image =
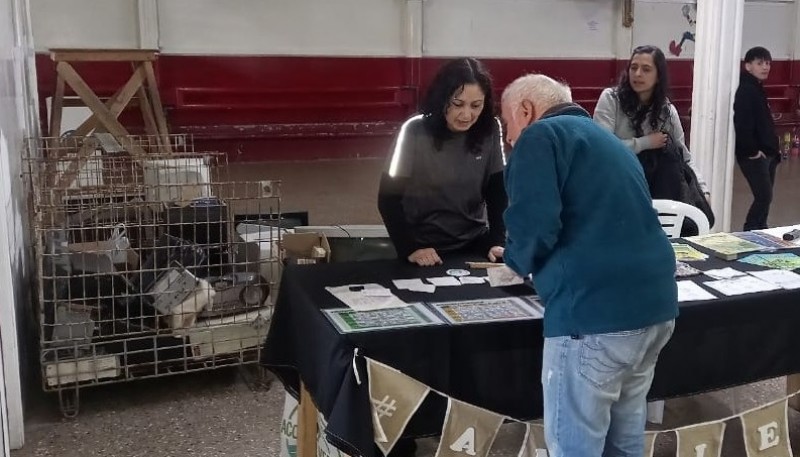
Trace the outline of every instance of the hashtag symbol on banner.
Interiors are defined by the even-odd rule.
[[[373,405],[379,418],[385,417],[392,417],[397,408],[395,405],[396,401],[392,398],[390,402],[390,398],[387,394],[382,400],[372,400]]]

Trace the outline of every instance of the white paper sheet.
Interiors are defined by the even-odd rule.
[[[678,288],[678,301],[681,302],[717,299],[714,295],[704,289],[692,281],[687,280],[677,282]]]
[[[720,280],[723,279],[728,279],[747,275],[746,273],[741,271],[736,270],[728,266],[727,268],[704,271],[703,273],[710,277]]]
[[[516,274],[513,270],[506,266],[501,266],[487,269],[488,279],[491,287],[500,287],[514,285],[523,283],[524,279]]]
[[[749,272],[750,275],[778,286],[784,289],[800,289],[800,275],[791,271],[771,269],[773,270],[755,271]]]
[[[707,282],[703,284],[712,288],[728,296],[739,295],[767,291],[778,290],[780,287],[752,276],[747,275],[739,277]]]
[[[484,279],[483,277],[475,276],[463,276],[465,277],[460,277],[458,278],[462,285],[463,284],[482,284],[484,283]]]
[[[419,285],[414,285],[408,288],[409,291],[416,292],[434,293],[436,289],[435,285],[428,284],[424,284],[420,283]]]
[[[427,281],[436,286],[441,286],[439,287],[448,286],[460,286],[461,282],[456,277],[448,276],[440,277],[427,278]]]
[[[800,225],[789,226],[777,227],[768,229],[760,230],[755,230],[755,232],[759,232],[778,237],[782,239],[784,234],[791,231],[795,229],[800,229]],[[791,241],[794,245],[800,246],[800,239]]]
[[[408,290],[414,292],[419,292],[432,293],[436,291],[436,286],[434,285],[423,283],[422,279],[415,278],[413,279],[403,279],[393,280],[393,283],[397,289],[402,290]]]
[[[372,295],[375,289],[385,289],[385,287],[379,284],[355,284],[335,287],[325,287],[326,290],[349,307],[357,311],[365,311],[390,308],[409,306],[409,304],[404,302],[393,294],[376,296]],[[380,293],[385,294],[385,292]]]
[[[389,297],[393,295],[390,289],[382,287],[378,287],[376,288],[366,288],[363,292],[364,295],[378,297]]]
[[[397,289],[404,290],[404,289],[411,290],[412,287],[419,287],[425,285],[420,278],[415,278],[413,279],[401,279],[393,280],[393,283]]]

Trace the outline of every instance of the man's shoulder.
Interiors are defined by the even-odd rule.
[[[544,143],[548,143],[556,147],[578,147],[585,142],[575,141],[579,138],[590,138],[594,141],[601,142],[605,140],[611,145],[622,144],[615,140],[613,134],[588,117],[572,115],[559,115],[535,122],[526,129],[522,136],[527,144],[540,146]]]
[[[596,125],[591,117],[578,111],[574,111],[543,118],[531,125],[531,126],[535,126],[538,124],[543,126],[564,124],[577,125],[583,124],[592,125]]]
[[[741,98],[742,97],[749,97],[754,98],[762,96],[761,92],[758,87],[752,84],[745,82],[741,82],[737,88],[735,93],[735,97]]]
[[[590,117],[572,114],[565,114],[543,119],[542,121],[534,123],[531,127],[540,124],[542,131],[550,131],[552,132],[559,131],[568,137],[572,137],[572,133],[579,132],[607,132],[607,130],[597,123]]]

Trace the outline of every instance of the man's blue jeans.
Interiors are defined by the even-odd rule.
[[[650,388],[658,355],[671,336],[674,329],[674,320],[636,330],[577,337],[554,337],[545,339],[543,358],[542,380],[544,399],[544,419],[545,435],[550,457],[641,457],[644,452],[644,434],[646,419],[646,396]]]

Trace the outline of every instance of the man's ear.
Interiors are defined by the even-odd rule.
[[[526,124],[529,125],[533,123],[537,119],[536,114],[536,107],[532,101],[526,99],[522,101],[521,105],[522,111]]]

